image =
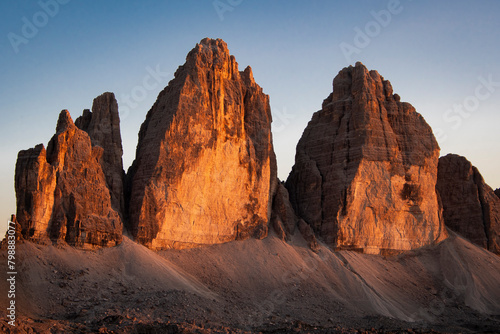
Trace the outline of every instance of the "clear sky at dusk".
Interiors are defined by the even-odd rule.
[[[4,233],[7,220],[15,211],[14,170],[18,151],[42,143],[46,146],[55,130],[58,113],[67,108],[74,119],[91,106],[93,98],[107,91],[115,92],[119,104],[125,169],[133,162],[139,128],[158,93],[168,84],[178,66],[183,64],[187,53],[204,37],[223,38],[242,69],[250,64],[256,81],[270,97],[274,121],[273,133],[280,178],[285,180],[293,164],[296,144],[312,115],[332,90],[332,79],[342,68],[360,61],[389,80],[402,101],[410,102],[432,127],[441,147],[441,154],[454,153],[466,156],[480,171],[492,188],[500,187],[500,177],[498,173],[500,140],[500,0],[452,1],[371,0],[349,1],[257,1],[253,0],[157,1],[7,0],[0,3],[0,107],[2,119],[0,126],[0,144],[2,155],[0,162],[0,233]]]

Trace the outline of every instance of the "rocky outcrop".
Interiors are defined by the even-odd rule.
[[[294,166],[286,182],[291,202],[299,217],[303,218],[322,239],[334,249],[350,249],[370,253],[389,253],[412,249],[437,242],[447,237],[435,189],[439,149],[430,127],[411,105],[400,101],[400,97],[394,93],[390,82],[385,80],[375,71],[368,71],[360,62],[354,67],[343,68],[333,82],[333,92],[323,102],[322,109],[314,114],[298,143]]]
[[[497,188],[494,192],[500,199],[500,188]]]
[[[304,220],[297,217],[289,199],[289,193],[284,183],[280,182],[279,181],[273,200],[271,219],[271,223],[274,230],[280,239],[286,242],[291,240],[292,237],[297,229],[308,244],[309,248],[315,252],[319,252],[319,244],[312,228]]]
[[[464,157],[452,154],[439,158],[439,163],[437,189],[440,195],[443,206],[443,215],[446,226],[474,243],[495,253],[500,255],[500,200],[486,183],[477,169]]]
[[[159,95],[141,127],[135,160],[127,175],[130,230],[137,241],[154,249],[181,248],[220,243],[250,237],[256,233],[260,238],[267,233],[267,223],[270,217],[272,197],[276,181],[276,165],[270,132],[271,116],[268,97],[255,82],[250,67],[240,73],[234,57],[229,54],[226,43],[221,40],[203,39],[187,56],[186,63],[178,68],[175,77]]]
[[[54,204],[54,194],[56,186],[56,172],[54,168],[47,160],[46,151],[43,145],[41,144],[27,150],[23,150],[18,153],[15,171],[15,185],[17,209],[16,219],[21,226],[23,238],[37,240],[41,240],[46,238]]]
[[[319,245],[318,243],[314,232],[310,225],[306,223],[303,219],[300,219],[297,225],[300,232],[303,237],[306,241],[309,247],[312,251],[317,252],[319,251]]]
[[[104,149],[98,146],[92,146],[89,135],[75,126],[67,109],[60,113],[55,134],[50,141],[46,150],[41,144],[31,149],[19,152],[16,167],[15,184],[17,204],[17,219],[21,227],[24,238],[40,242],[50,239],[54,241],[63,240],[76,247],[89,248],[100,246],[114,246],[122,240],[122,221],[117,211],[112,208],[110,192],[106,183],[106,178],[101,166]]]
[[[294,234],[296,226],[298,222],[298,218],[295,213],[290,203],[288,191],[283,183],[279,182],[273,199],[271,219],[271,223],[274,230],[282,240],[289,241],[292,234]]]
[[[118,105],[113,93],[106,92],[93,100],[92,111],[88,110],[84,110],[83,115],[76,119],[75,124],[78,128],[87,132],[91,140],[92,146],[99,146],[103,148],[103,154],[100,160],[100,164],[105,175],[107,186],[111,195],[112,205],[115,210],[120,213],[125,212],[123,187],[124,183],[124,173],[122,159],[123,151],[120,130],[120,123],[118,111]]]

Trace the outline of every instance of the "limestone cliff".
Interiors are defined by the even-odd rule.
[[[474,243],[495,253],[500,255],[500,199],[495,194],[492,188],[487,185],[478,170],[465,157],[449,154],[439,159],[437,188],[443,204],[443,215],[446,226]]]
[[[122,221],[118,213],[111,207],[111,197],[101,165],[104,149],[97,146],[93,147],[89,135],[75,126],[67,110],[63,110],[60,114],[55,134],[50,141],[46,150],[41,144],[31,149],[19,152],[16,167],[15,184],[17,204],[17,220],[21,227],[24,238],[40,242],[63,240],[71,245],[82,248],[91,248],[99,246],[113,246],[122,241]]]
[[[408,103],[400,102],[400,97],[394,93],[390,82],[385,80],[375,71],[369,71],[360,62],[354,67],[343,68],[333,82],[333,91],[323,102],[322,109],[314,114],[297,145],[295,163],[286,183],[292,204],[297,212],[327,244],[336,249],[351,249],[371,253],[388,253],[411,249],[435,243],[446,237],[441,211],[435,189],[439,149],[431,129],[420,114]]]
[[[185,64],[179,67],[174,78],[159,95],[141,127],[135,160],[127,175],[130,230],[137,241],[155,249],[181,248],[221,243],[254,235],[265,236],[271,209],[271,200],[276,181],[276,165],[271,136],[271,116],[268,97],[255,82],[250,67],[240,72],[234,57],[229,54],[226,43],[221,40],[203,39],[187,56]]]

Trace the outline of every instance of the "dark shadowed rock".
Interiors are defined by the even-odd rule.
[[[255,82],[250,67],[240,73],[234,57],[229,54],[226,43],[221,40],[203,39],[187,56],[186,63],[178,68],[175,77],[159,95],[141,127],[135,160],[127,175],[130,227],[133,235],[137,241],[154,249],[181,248],[220,243],[252,236],[263,237],[267,232],[267,225],[271,211],[271,202],[276,180],[276,165],[270,132],[271,116],[268,97]]]
[[[319,248],[320,248],[318,243],[314,232],[310,225],[306,223],[303,219],[300,219],[297,225],[299,230],[301,234],[307,242],[310,249],[314,251],[314,252],[318,252]]]
[[[46,150],[41,144],[31,149],[19,152],[16,167],[15,184],[17,204],[17,219],[21,227],[24,238],[40,242],[50,239],[55,241],[62,240],[73,246],[88,248],[99,246],[114,246],[122,240],[122,222],[118,213],[112,208],[110,195],[100,163],[104,152],[103,148],[97,146],[93,147],[89,135],[75,126],[68,111],[64,109],[60,114],[57,124],[56,133],[50,141]]]
[[[494,192],[500,199],[500,188],[499,188],[495,190]]]
[[[438,242],[447,236],[440,215],[441,211],[435,190],[439,149],[430,127],[411,105],[400,101],[399,96],[393,94],[392,85],[375,71],[369,71],[359,62],[355,67],[351,66],[340,71],[333,83],[333,91],[323,103],[322,109],[314,114],[298,143],[294,166],[286,182],[292,204],[297,212],[327,244],[336,249],[353,249],[369,253],[390,252],[411,249]]]
[[[106,182],[111,194],[113,208],[120,213],[125,212],[123,187],[124,181],[124,173],[122,159],[123,151],[120,130],[120,123],[118,111],[118,105],[113,93],[106,92],[93,100],[92,111],[84,110],[83,115],[78,118],[75,122],[76,126],[89,134],[91,140],[92,146],[99,146],[104,149],[102,159],[100,159],[101,166],[106,178]]]
[[[273,200],[271,220],[271,223],[275,231],[282,240],[288,241],[295,231],[295,229],[298,219],[290,203],[288,191],[284,185],[280,182],[277,187]]]
[[[452,154],[449,154],[439,159],[439,167],[437,189],[440,195],[443,206],[443,216],[447,227],[463,236],[472,242],[497,254],[500,254],[500,200],[489,186],[485,182],[478,170],[464,157]]]

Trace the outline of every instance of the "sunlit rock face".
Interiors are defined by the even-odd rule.
[[[255,82],[250,67],[240,72],[234,57],[230,55],[225,42],[221,40],[203,39],[187,56],[186,63],[178,68],[175,77],[159,95],[141,127],[135,160],[127,175],[130,230],[137,241],[154,249],[182,248],[221,243],[252,236],[263,237],[267,234],[267,224],[270,217],[272,195],[276,182],[276,164],[271,135],[271,116],[268,97]]]
[[[111,197],[101,165],[104,149],[98,146],[92,146],[89,135],[75,126],[67,110],[63,110],[59,116],[55,135],[51,139],[46,150],[41,144],[31,149],[19,152],[16,167],[15,184],[17,204],[17,220],[21,227],[24,238],[38,242],[55,241],[64,241],[71,245],[82,248],[89,248],[113,246],[121,242],[123,225],[119,213],[112,208]]]
[[[392,85],[375,71],[369,71],[360,62],[354,67],[343,68],[333,82],[333,92],[323,102],[322,109],[314,114],[297,145],[295,164],[286,182],[291,202],[299,216],[304,219],[323,240],[334,249],[351,249],[369,253],[389,253],[412,249],[435,243],[445,238],[446,234],[435,189],[436,184],[439,147],[429,126],[410,104],[402,102],[397,94],[393,94]]]
[[[474,243],[495,253],[500,255],[500,199],[495,194],[491,187],[487,185],[478,170],[463,156],[449,154],[439,159],[437,190],[443,203],[443,215],[446,226]]]

